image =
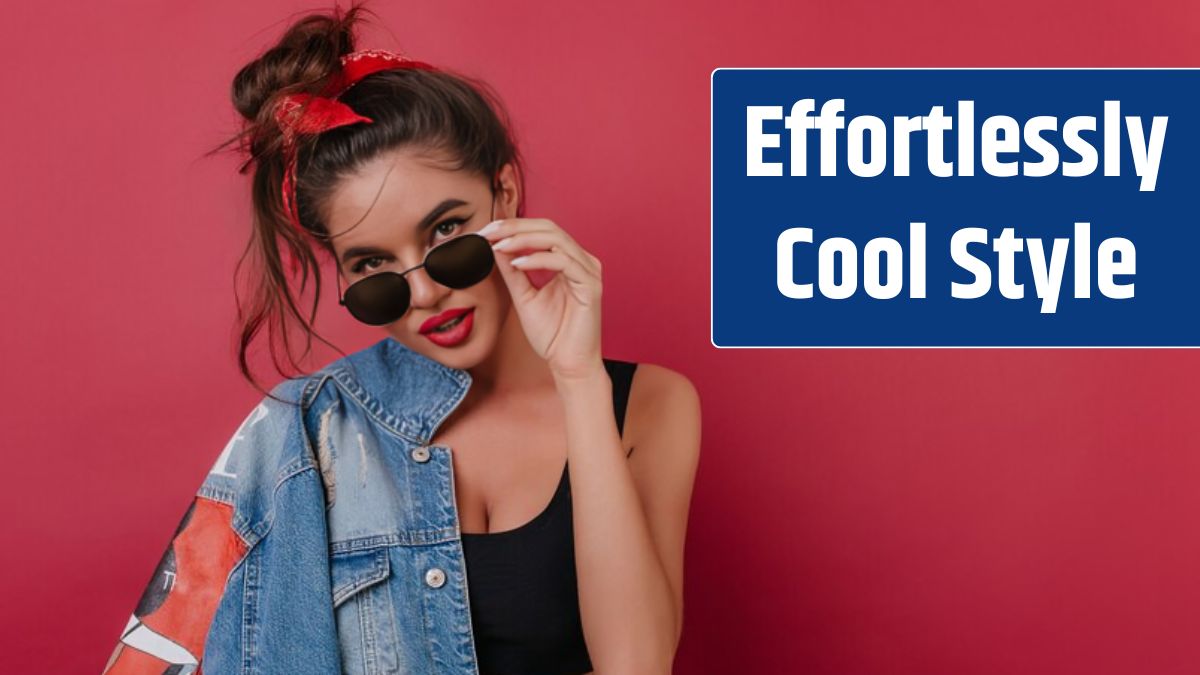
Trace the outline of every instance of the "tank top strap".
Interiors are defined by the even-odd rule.
[[[614,410],[619,433],[623,434],[625,415],[633,376],[638,364],[637,363],[615,359],[603,358],[604,364],[612,381]]]

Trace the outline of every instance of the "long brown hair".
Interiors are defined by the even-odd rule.
[[[451,160],[451,168],[475,173],[495,184],[495,176],[506,163],[514,164],[522,198],[515,215],[523,216],[524,171],[507,113],[497,94],[484,82],[440,67],[434,71],[414,69],[387,70],[369,75],[338,98],[358,113],[371,118],[374,122],[333,129],[316,136],[300,136],[297,146],[296,206],[304,233],[297,230],[286,216],[280,194],[285,168],[282,133],[274,119],[274,106],[281,97],[295,92],[318,94],[340,68],[340,56],[356,50],[355,28],[363,12],[371,13],[359,1],[344,12],[335,7],[330,13],[309,13],[292,23],[277,44],[239,70],[232,83],[233,105],[244,119],[241,131],[216,149],[234,144],[250,157],[238,168],[242,175],[252,169],[252,231],[234,272],[239,327],[238,366],[244,378],[261,393],[280,401],[260,385],[249,368],[247,350],[265,326],[273,365],[278,373],[287,378],[305,374],[292,353],[291,324],[299,325],[305,339],[301,360],[311,353],[313,337],[345,354],[313,329],[322,285],[317,253],[322,251],[335,261],[325,217],[327,202],[341,179],[383,152],[404,146],[437,151]],[[249,298],[245,301],[237,291],[239,273],[250,262]],[[315,287],[308,315],[301,311],[300,299],[312,276]],[[299,277],[299,289],[293,292],[291,281]]]

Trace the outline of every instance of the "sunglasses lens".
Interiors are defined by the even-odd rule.
[[[430,250],[425,261],[425,270],[433,280],[440,284],[457,289],[467,288],[485,279],[492,271],[495,260],[490,241],[472,232],[446,242]],[[411,289],[404,276],[391,272],[381,272],[355,282],[346,289],[343,300],[350,313],[358,320],[369,325],[385,325],[402,317],[408,309],[411,299]]]
[[[357,320],[370,325],[383,325],[399,319],[408,309],[411,294],[409,284],[403,276],[395,273],[384,272],[369,276],[349,286],[344,295],[344,301],[347,308]]]
[[[450,288],[463,289],[480,282],[490,274],[493,268],[495,259],[489,240],[475,233],[469,233],[453,239],[430,250],[425,262],[425,268],[430,277],[437,282]]]

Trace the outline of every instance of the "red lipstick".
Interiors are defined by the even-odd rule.
[[[423,322],[419,329],[420,333],[436,344],[445,347],[453,346],[465,340],[470,334],[473,323],[473,308],[452,308],[432,317]],[[452,327],[443,331],[433,331],[436,328],[457,319],[461,319]]]

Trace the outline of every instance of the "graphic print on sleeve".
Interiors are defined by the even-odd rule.
[[[247,551],[245,543],[232,527],[233,506],[200,496],[194,498],[157,567],[104,670],[102,675],[123,675],[133,673],[153,673],[167,675],[199,675],[205,640],[230,572]]]

